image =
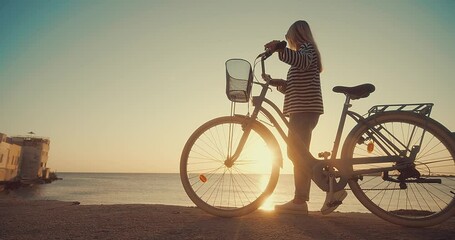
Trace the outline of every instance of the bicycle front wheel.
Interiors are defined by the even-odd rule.
[[[406,112],[387,112],[372,116],[355,127],[347,137],[342,151],[343,159],[352,159],[358,157],[391,156],[409,156],[416,153],[414,164],[404,169],[383,172],[374,174],[354,176],[349,182],[350,188],[361,203],[374,214],[390,222],[400,225],[411,227],[425,227],[441,223],[455,214],[455,202],[454,198],[455,186],[455,142],[451,132],[434,120],[414,113]],[[366,163],[353,165],[353,170],[370,169],[374,168],[400,166],[400,162],[385,162],[381,163]]]
[[[235,152],[245,129],[245,124],[249,118],[241,116],[216,118],[204,124],[193,133],[187,142],[182,152],[180,164],[180,175],[183,186],[190,199],[200,208],[209,213],[223,217],[233,217],[245,215],[259,208],[266,199],[273,191],[277,183],[280,169],[281,157],[281,151],[278,143],[272,133],[262,124],[254,120],[250,126],[251,130],[239,156],[233,164],[227,162]]]

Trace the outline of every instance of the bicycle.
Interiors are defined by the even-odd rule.
[[[348,186],[358,200],[371,212],[381,218],[392,223],[409,227],[424,227],[438,224],[455,215],[455,134],[429,116],[433,107],[432,103],[375,105],[363,115],[350,110],[352,100],[365,98],[376,89],[372,84],[365,84],[354,87],[334,87],[332,91],[346,95],[332,151],[319,153],[320,161],[309,152],[303,152],[301,156],[310,159],[306,169],[312,169],[313,180],[320,189],[331,194]],[[180,162],[180,175],[183,186],[188,196],[199,208],[213,215],[224,217],[235,217],[247,214],[258,209],[276,187],[283,160],[281,149],[276,137],[269,128],[274,128],[286,143],[287,137],[282,126],[290,127],[287,119],[276,105],[266,97],[270,84],[270,79],[263,82],[253,81],[254,73],[249,62],[242,59],[231,59],[226,62],[226,93],[231,103],[231,115],[213,119],[203,124],[190,136],[183,149]],[[262,88],[259,95],[252,97],[253,109],[252,114],[236,114],[235,107],[237,103],[249,103],[253,84],[258,85]],[[348,116],[356,123],[344,141],[339,159],[337,157],[345,122]],[[273,52],[266,51],[256,58],[254,67],[260,58],[262,74],[265,74],[265,61]],[[280,125],[269,109],[270,107],[281,120]],[[259,120],[258,116],[265,117],[267,121]]]

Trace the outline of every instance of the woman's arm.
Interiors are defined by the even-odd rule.
[[[267,75],[262,75],[262,77],[265,81],[269,81],[270,85],[273,86],[277,87],[277,90],[284,94],[286,90],[287,83],[286,80],[282,79],[273,79],[270,75],[266,74]]]
[[[278,53],[279,57],[280,60],[291,65],[300,69],[305,70],[312,64],[314,54],[314,50],[311,44],[305,44],[297,51],[292,50],[288,48],[286,48],[282,51]]]
[[[284,94],[286,93],[286,91],[287,85],[285,81],[284,80],[284,84],[276,86],[278,91]]]

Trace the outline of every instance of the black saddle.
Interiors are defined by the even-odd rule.
[[[355,86],[353,87],[337,86],[333,88],[333,91],[338,93],[342,93],[349,96],[351,100],[356,100],[362,98],[368,97],[371,93],[375,91],[375,86],[371,84],[363,84],[361,85]]]

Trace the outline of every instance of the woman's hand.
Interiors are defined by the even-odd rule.
[[[264,45],[265,49],[269,49],[269,51],[273,52],[277,51],[282,52],[286,45],[286,42],[283,42],[285,44],[283,44],[282,45],[282,41],[276,40],[274,40]]]
[[[286,89],[286,85],[287,85],[285,80],[281,79],[273,79],[271,76],[267,74],[263,74],[262,77],[265,81],[268,81],[271,86],[273,86],[277,87],[277,90],[284,93]]]
[[[264,81],[269,81],[270,83],[270,85],[275,86],[281,86],[286,85],[286,81],[282,79],[273,79],[270,75],[266,74],[263,74],[261,75]]]
[[[280,87],[286,86],[286,81],[282,79],[271,79],[270,82],[269,82],[271,86]]]
[[[283,85],[277,86],[277,90],[282,93],[285,94],[286,92],[286,86],[288,85],[285,84]]]
[[[277,40],[274,40],[270,42],[265,44],[264,47],[266,49],[268,49],[273,52],[277,50],[277,44],[281,42]]]

